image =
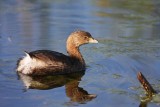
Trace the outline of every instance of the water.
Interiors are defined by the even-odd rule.
[[[160,45],[160,1],[156,0],[97,0],[84,0],[86,1],[78,0],[47,0],[43,1],[39,0],[1,0],[0,3],[0,107],[9,107],[13,106],[20,107],[30,107],[34,106],[39,107],[67,107],[73,106],[94,107],[114,107],[118,105],[120,107],[138,107],[140,104],[140,98],[145,94],[136,77],[137,72],[140,71],[146,76],[156,90],[160,91]],[[95,38],[99,40],[99,44],[86,45],[81,47],[81,51],[87,64],[87,69],[85,74],[64,76],[53,77],[33,78],[22,76],[20,80],[15,71],[17,58],[24,56],[23,51],[31,51],[39,49],[46,49],[55,50],[67,54],[65,48],[65,43],[66,39],[71,32],[80,29],[85,30],[91,33]],[[151,101],[145,105],[149,107],[159,107],[160,102]],[[84,96],[91,94],[98,96],[95,98],[85,99]],[[76,96],[75,92],[81,93],[83,97],[79,96]],[[27,86],[33,89],[26,89]]]

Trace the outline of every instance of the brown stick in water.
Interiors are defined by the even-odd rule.
[[[149,96],[151,96],[156,93],[156,92],[147,80],[141,72],[138,72],[137,77],[139,81],[143,87],[145,91],[146,91]]]

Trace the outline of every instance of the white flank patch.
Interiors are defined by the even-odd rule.
[[[21,71],[22,73],[27,74],[31,73],[31,65],[32,59],[29,55],[29,54],[26,53],[26,55],[21,61],[20,59],[19,65],[17,69],[17,71]]]
[[[42,68],[47,66],[47,64],[43,61],[37,60],[39,59],[31,58],[30,56],[27,52],[26,55],[22,60],[21,59],[18,66],[17,71],[22,72],[24,74],[31,74],[35,68]]]

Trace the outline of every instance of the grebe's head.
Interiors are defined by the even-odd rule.
[[[98,41],[92,37],[90,33],[85,31],[76,31],[72,33],[71,33],[67,40],[67,45],[71,44],[75,46],[76,47],[78,47],[84,44],[91,43],[98,43]]]

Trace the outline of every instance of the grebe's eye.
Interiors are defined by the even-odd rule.
[[[86,35],[84,38],[85,40],[89,38],[87,37]]]

